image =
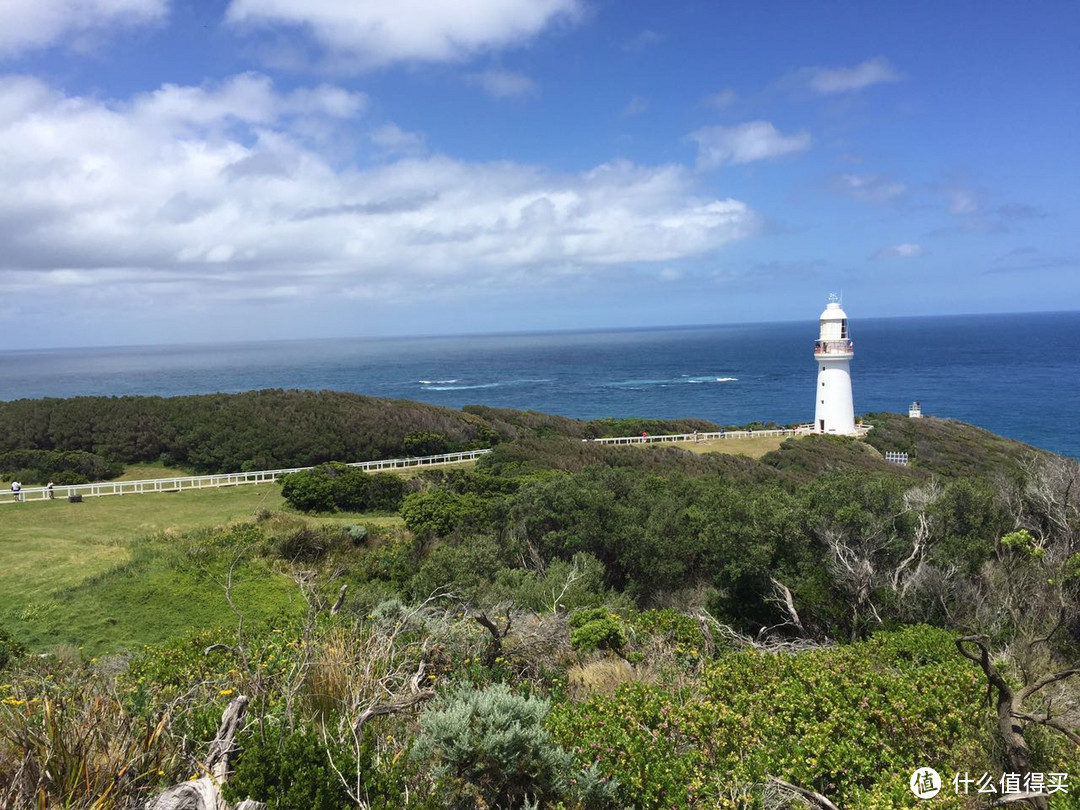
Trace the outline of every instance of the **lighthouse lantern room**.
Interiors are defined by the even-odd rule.
[[[830,295],[829,302],[820,319],[820,333],[813,349],[818,368],[814,429],[817,433],[841,435],[856,435],[850,372],[850,363],[853,356],[853,344],[849,336],[847,317],[836,295]]]

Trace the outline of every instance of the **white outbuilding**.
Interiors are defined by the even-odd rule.
[[[848,318],[835,295],[831,295],[829,302],[820,319],[820,333],[814,348],[814,354],[818,367],[814,432],[823,434],[844,435],[856,435],[856,431],[850,371],[850,363],[854,355],[853,346],[848,327]]]

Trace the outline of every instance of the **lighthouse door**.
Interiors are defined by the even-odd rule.
[[[819,427],[819,429],[821,433],[825,433],[825,421],[826,420],[823,419],[819,420],[820,429]]]

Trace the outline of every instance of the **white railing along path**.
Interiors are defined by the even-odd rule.
[[[51,490],[46,487],[25,487],[18,493],[0,493],[0,503],[68,498],[72,496],[91,497],[162,492],[172,492],[248,484],[274,483],[285,474],[313,469],[309,466],[275,470],[123,481],[114,481],[56,486]],[[751,430],[728,430],[679,434],[667,434],[585,439],[581,441],[605,444],[626,444],[696,442],[726,439],[807,435],[813,432],[813,425],[805,424],[790,428]],[[437,455],[350,463],[346,465],[372,472],[461,463],[474,460],[490,452],[490,448]],[[860,435],[870,428],[858,425]]]
[[[790,428],[751,430],[725,430],[714,432],[700,432],[684,434],[644,434],[640,436],[609,438],[583,439],[585,441],[607,444],[624,444],[709,441],[722,439],[794,436],[799,435],[807,435],[814,431],[812,425],[808,424]]]
[[[46,487],[25,487],[17,494],[20,501],[66,499],[72,496],[88,497],[163,492],[173,492],[249,484],[273,483],[286,474],[314,468],[312,466],[285,469],[138,480],[114,481],[54,486],[51,491]],[[437,455],[351,463],[347,465],[373,472],[462,463],[474,460],[487,453],[490,448]],[[9,491],[0,495],[0,504],[16,501],[16,494]]]

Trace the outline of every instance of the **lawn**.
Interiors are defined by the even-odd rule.
[[[792,437],[788,436],[764,436],[748,438],[728,438],[708,440],[697,442],[681,442],[676,445],[695,453],[716,453],[742,455],[752,458],[757,459],[769,452],[778,449],[782,443]]]
[[[99,497],[73,504],[63,500],[0,504],[0,624],[33,649],[43,650],[62,643],[86,648],[87,653],[129,648],[170,637],[188,627],[214,620],[227,624],[234,621],[223,594],[228,552],[218,549],[208,556],[194,531],[250,520],[260,509],[279,510],[285,508],[278,484],[240,486],[169,493]],[[261,561],[243,558],[237,568],[235,597],[252,619],[300,609],[296,585]],[[390,526],[401,523],[397,516],[340,515],[318,519],[335,523],[363,522]]]

